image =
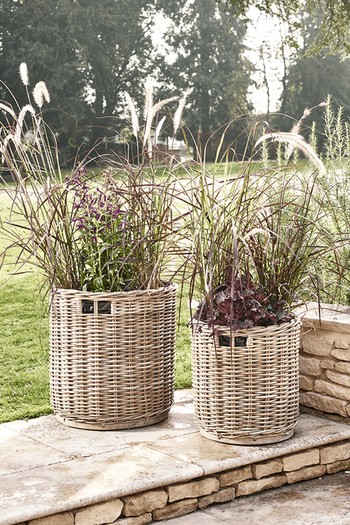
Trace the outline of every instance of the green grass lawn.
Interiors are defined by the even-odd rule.
[[[9,421],[14,419],[35,417],[50,412],[49,395],[49,346],[48,339],[49,335],[47,311],[45,310],[43,301],[38,297],[38,290],[40,283],[38,276],[32,275],[28,276],[17,276],[8,281],[3,280],[0,286],[0,312],[1,324],[0,357],[1,361],[0,372],[0,422]]]
[[[0,422],[10,421],[15,419],[36,417],[50,412],[49,393],[49,329],[47,308],[40,294],[41,282],[40,276],[34,273],[30,274],[12,275],[14,269],[13,264],[16,252],[12,251],[0,271],[0,317],[1,321],[0,340]],[[0,192],[0,215],[2,219],[6,219],[9,199],[4,192]],[[0,254],[5,249],[7,242],[0,229]]]

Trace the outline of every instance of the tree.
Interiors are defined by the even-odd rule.
[[[199,147],[203,157],[205,147],[210,136],[234,117],[246,113],[249,108],[247,100],[247,93],[250,82],[250,63],[243,58],[243,40],[246,26],[213,0],[199,0],[192,2],[178,0],[158,2],[169,19],[169,26],[166,37],[166,42],[169,47],[167,52],[171,59],[161,70],[164,85],[176,88],[176,91],[193,88],[190,98],[190,108],[186,115],[186,122],[193,140]],[[215,140],[207,149],[208,158],[212,159],[215,154]]]
[[[149,0],[104,0],[103,5],[95,0],[77,0],[78,6],[74,9],[75,17],[74,23],[77,44],[81,60],[81,66],[86,83],[85,88],[92,101],[91,105],[95,120],[93,137],[98,138],[101,134],[98,128],[115,127],[116,117],[120,117],[123,107],[122,92],[127,91],[135,98],[139,98],[143,90],[142,82],[149,75],[153,68],[151,57],[152,44],[151,35],[153,2]]]
[[[18,68],[21,62],[27,62],[31,88],[40,80],[45,80],[51,95],[51,103],[47,110],[46,118],[50,125],[59,133],[62,147],[66,147],[69,141],[76,142],[77,121],[84,121],[84,117],[87,111],[87,105],[83,102],[84,78],[79,66],[79,56],[72,29],[70,17],[71,1],[67,0],[52,1],[52,0],[19,1],[3,0],[0,5],[0,67],[2,83],[0,87],[0,97],[8,100],[12,98],[9,89],[20,106],[27,103],[25,91],[19,80]]]
[[[350,14],[350,2],[347,0],[217,0],[221,3],[232,6],[237,14],[248,16],[249,9],[254,6],[258,8],[261,12],[271,15],[273,14],[289,22],[294,30],[299,29],[298,12],[303,11],[314,17],[322,12],[322,19],[313,43],[308,50],[314,53],[319,50],[326,47],[331,51],[340,50],[350,52],[349,30]],[[297,44],[295,39],[290,39],[296,46]]]
[[[123,104],[122,92],[128,90],[135,97],[142,94],[142,79],[146,77],[151,69],[151,42],[150,25],[153,19],[148,17],[154,0],[105,0],[98,2],[91,0],[3,0],[0,4],[0,69],[1,73],[0,98],[9,99],[9,93],[5,86],[9,87],[20,105],[25,103],[23,86],[19,84],[18,69],[21,62],[27,62],[32,87],[39,80],[45,80],[51,95],[51,103],[47,110],[46,119],[58,135],[61,150],[65,150],[67,156],[74,153],[81,143],[92,144],[102,137],[108,137],[120,127]]]
[[[344,118],[350,117],[350,96],[349,92],[350,78],[350,60],[341,60],[339,54],[328,54],[324,51],[310,56],[308,50],[314,40],[314,36],[322,22],[321,17],[317,18],[306,15],[302,18],[303,25],[302,35],[303,37],[301,46],[286,74],[285,84],[281,99],[281,113],[298,119],[303,115],[305,108],[314,108],[324,101],[330,95],[335,106],[341,106],[344,110]],[[323,128],[324,108],[315,108],[307,122],[315,121],[320,132]],[[290,119],[288,123],[284,123],[284,127],[290,127]]]

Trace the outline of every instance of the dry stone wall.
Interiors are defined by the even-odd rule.
[[[184,515],[215,503],[222,503],[263,491],[280,487],[284,485],[346,470],[350,468],[350,442],[346,441],[339,442],[285,455],[265,461],[214,474],[186,482],[173,484],[141,493],[127,496],[50,516],[40,518],[16,525],[142,525]]]
[[[317,310],[308,311],[303,317],[303,322],[300,357],[300,404],[327,414],[334,414],[340,416],[345,422],[350,423],[350,309],[325,304],[321,311],[321,322],[318,318]]]

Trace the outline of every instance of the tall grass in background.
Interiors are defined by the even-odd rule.
[[[323,213],[322,224],[325,238],[328,242],[330,248],[325,258],[314,260],[315,271],[318,275],[319,286],[322,300],[331,303],[350,304],[350,160],[350,123],[344,116],[343,108],[334,109],[330,95],[325,102],[324,115],[324,130],[317,129],[314,122],[311,127],[311,142],[316,152],[320,142],[317,138],[317,132],[323,132],[324,136],[323,153],[319,152],[325,166],[325,173],[320,177],[318,199],[322,203]]]

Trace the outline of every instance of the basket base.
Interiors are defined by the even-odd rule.
[[[96,421],[86,422],[69,418],[58,414],[55,414],[56,419],[67,426],[75,428],[83,429],[88,430],[99,430],[103,431],[114,430],[125,430],[144,427],[153,425],[167,419],[170,409],[165,412],[156,416],[152,417],[139,421],[126,421],[121,423]]]
[[[204,437],[208,439],[222,443],[236,445],[261,445],[277,443],[286,440],[290,438],[294,435],[294,428],[291,430],[272,435],[260,436],[255,437],[247,436],[237,436],[233,437],[225,436],[221,436],[215,433],[210,432],[200,429],[200,434]]]

